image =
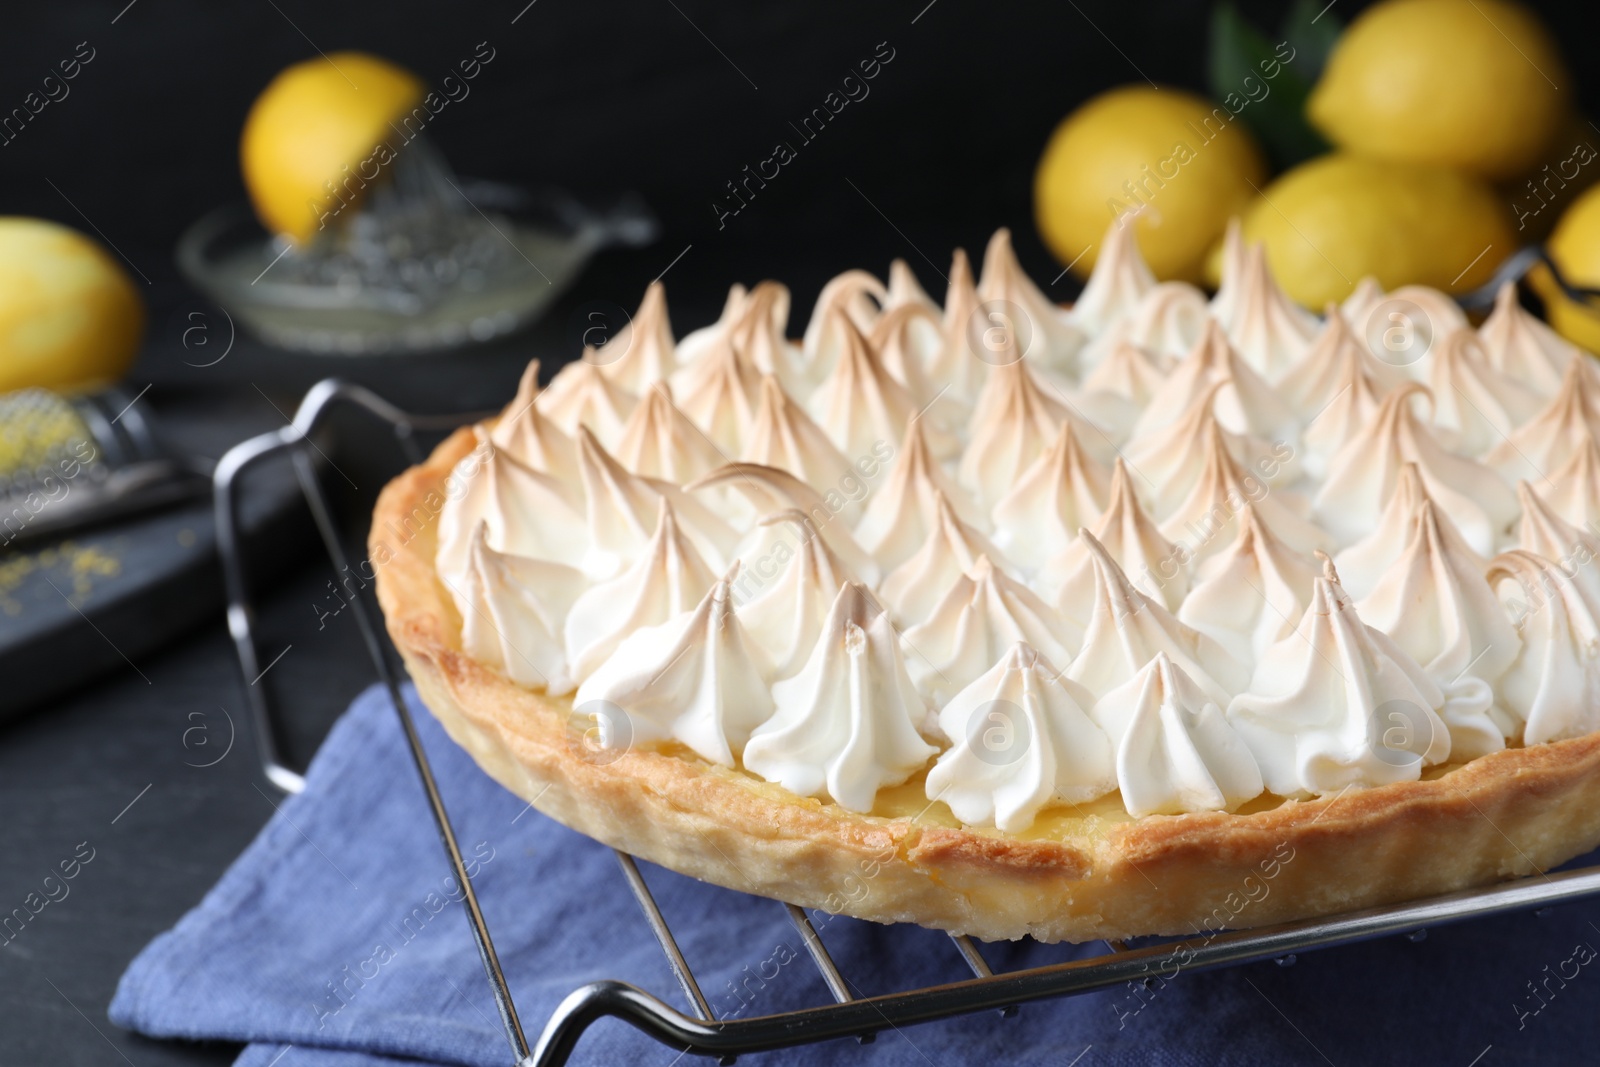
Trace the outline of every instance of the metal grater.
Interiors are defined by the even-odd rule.
[[[208,487],[209,472],[197,461],[174,454],[162,445],[144,404],[119,389],[70,398],[38,387],[0,395],[0,552],[38,538],[197,495]]]

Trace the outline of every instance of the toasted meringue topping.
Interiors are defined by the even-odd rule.
[[[1476,333],[1468,327],[1452,331],[1433,347],[1429,379],[1435,404],[1433,425],[1450,432],[1457,450],[1476,457],[1508,441],[1517,428],[1539,411],[1541,404],[1539,397],[1495,370],[1489,363]]]
[[[1030,589],[996,569],[987,556],[980,555],[969,572],[959,577],[933,609],[928,618],[905,631],[902,638],[908,670],[919,691],[933,706],[940,706],[987,671],[1009,647],[1021,641],[1044,653],[1051,662],[1068,663],[1082,635]]]
[[[1480,559],[1460,547],[1458,538],[1431,501],[1423,499],[1401,555],[1357,606],[1366,623],[1388,634],[1399,648],[1419,664],[1445,695],[1439,712],[1450,731],[1452,758],[1460,761],[1502,749],[1513,723],[1504,713],[1495,714],[1493,685],[1514,660],[1520,643],[1484,576]]]
[[[998,550],[979,532],[959,519],[947,498],[936,492],[934,520],[922,545],[914,554],[887,574],[880,585],[880,594],[901,625],[912,625],[928,618],[947,591],[976,566],[979,557],[1002,558]]]
[[[1179,358],[1191,350],[1201,337],[1209,317],[1208,306],[1205,296],[1198,288],[1185,282],[1162,282],[1147,292],[1127,326],[1123,339],[1167,360]]]
[[[1146,406],[1165,380],[1170,367],[1170,359],[1157,355],[1131,342],[1121,341],[1114,345],[1106,356],[1082,380],[1082,390],[1087,396],[1108,395],[1123,398],[1134,408],[1141,409]]]
[[[1387,395],[1368,434],[1350,442],[1330,459],[1327,477],[1314,498],[1313,514],[1336,540],[1346,544],[1368,534],[1375,526],[1404,463],[1415,463],[1428,494],[1457,525],[1473,549],[1481,555],[1491,554],[1518,515],[1513,492],[1489,468],[1445,450],[1411,409],[1415,395],[1428,393],[1420,384],[1408,382]]]
[[[539,360],[533,360],[524,370],[514,399],[502,413],[490,434],[492,443],[526,466],[553,476],[560,482],[571,484],[577,479],[576,449],[571,439],[540,412],[536,402],[539,393],[538,378],[540,367]]]
[[[1086,688],[1098,699],[1130,680],[1159,653],[1165,653],[1219,706],[1225,705],[1231,694],[1242,690],[1249,677],[1249,670],[1212,639],[1179,622],[1159,601],[1141,593],[1099,541],[1086,532],[1079,535],[1087,542],[1094,579],[1093,605],[1080,652],[1068,668],[1068,677]]]
[[[1319,479],[1324,476],[1330,459],[1352,441],[1366,432],[1376,417],[1382,401],[1375,383],[1358,361],[1344,361],[1342,382],[1322,409],[1311,416],[1302,433],[1302,440],[1307,454],[1303,462],[1306,472]]]
[[[708,761],[731,767],[755,728],[771,716],[774,706],[760,651],[748,639],[733,606],[729,587],[738,565],[730,575],[715,583],[695,608],[658,625],[641,628],[628,635],[607,660],[580,685],[573,703],[579,714],[597,702],[617,707],[625,717],[626,727],[603,732],[604,740],[622,744],[677,740]]]
[[[887,309],[874,325],[868,337],[868,348],[878,354],[881,364],[893,379],[905,388],[920,411],[946,432],[959,432],[964,429],[964,409],[943,386],[933,385],[924,365],[942,342],[942,325],[937,311],[914,302]]]
[[[458,590],[452,590],[462,621],[462,650],[477,660],[504,673],[518,684],[542,688],[558,696],[573,688],[561,638],[568,611],[587,583],[581,572],[567,565],[496,552],[487,543],[487,523],[478,521],[470,545],[467,570]]]
[[[1162,603],[1169,610],[1176,610],[1190,586],[1189,557],[1162,535],[1158,526],[1144,510],[1134,492],[1126,464],[1120,458],[1114,467],[1110,492],[1105,509],[1084,536],[1084,531],[1046,563],[1046,577],[1059,583],[1057,604],[1068,618],[1086,626],[1098,604],[1094,591],[1099,587],[1094,557],[1097,552],[1107,552],[1131,578],[1134,585]]]
[[[1156,286],[1156,280],[1140,253],[1135,237],[1135,229],[1126,218],[1119,218],[1109,225],[1103,238],[1089,279],[1070,313],[1070,320],[1090,337],[1097,336],[1115,324],[1130,317],[1136,312],[1145,296]]]
[[[751,290],[738,318],[727,332],[730,342],[740,356],[762,373],[776,375],[787,390],[798,396],[806,395],[826,368],[809,363],[800,347],[787,340],[785,332],[790,310],[790,294],[788,288],[774,281],[764,281]]]
[[[1035,461],[1056,438],[1059,427],[1076,420],[1066,407],[1042,390],[1027,365],[1020,360],[994,368],[978,400],[970,430],[970,437],[960,463],[959,474],[961,485],[971,491],[985,510],[990,508],[1016,484],[1020,473]]]
[[[1517,491],[1522,510],[1518,531],[1518,548],[1534,553],[1559,564],[1591,602],[1600,605],[1600,528],[1595,525],[1579,526],[1567,522],[1554,512],[1539,496],[1527,482],[1519,482]]]
[[[918,407],[904,387],[891,376],[873,354],[866,340],[842,312],[832,311],[828,320],[841,342],[835,366],[807,403],[811,414],[841,452],[850,459],[871,454],[874,446],[902,439],[908,423],[919,415]],[[951,455],[960,443],[944,432],[925,424],[923,430],[935,455]]]
[[[749,546],[740,552],[742,568],[733,588],[739,604],[739,614],[751,639],[766,653],[774,679],[787,678],[799,673],[822,631],[823,622],[842,585],[855,578],[819,535],[813,523],[801,511],[790,509],[767,516],[761,522]]]
[[[1235,809],[1265,788],[1288,798],[1418,778],[1427,766],[1600,728],[1600,370],[1500,292],[1494,315],[1475,333],[1450,297],[1417,286],[1386,293],[1370,278],[1321,321],[1292,305],[1233,223],[1224,244],[1224,285],[1210,305],[1192,285],[1153,282],[1129,228],[1114,226],[1077,307],[1063,312],[1023,274],[1004,230],[988,243],[981,287],[957,251],[942,312],[899,260],[885,285],[861,270],[836,276],[818,298],[801,345],[787,340],[790,292],[776,281],[732,290],[719,321],[673,344],[663,289],[653,282],[629,327],[539,391],[537,361],[438,491],[436,571],[460,614],[462,652],[517,683],[590,702],[606,744],[671,743],[799,792],[867,812],[878,790],[928,770],[927,793],[966,823],[1019,833],[1046,807],[1120,792],[1132,816]],[[950,745],[930,770],[940,721]],[[1344,585],[1323,553],[1338,545]]]
[[[1522,643],[1517,658],[1501,678],[1498,689],[1504,705],[1522,721],[1522,743],[1532,745],[1582,736],[1600,728],[1600,609],[1570,577],[1563,565],[1526,551],[1516,550],[1503,553],[1492,560],[1487,577],[1493,587],[1512,579],[1521,585],[1507,604]]]
[[[826,283],[820,292],[805,331],[802,347],[808,362],[825,370],[832,367],[837,359],[842,341],[833,331],[828,320],[833,313],[843,314],[862,336],[870,333],[888,296],[884,283],[867,271],[856,269],[839,274]]]
[[[1231,455],[1221,427],[1213,422],[1198,446],[1205,460],[1201,474],[1187,498],[1161,523],[1162,535],[1182,548],[1185,560],[1203,560],[1223,550],[1235,539],[1242,508],[1251,504],[1260,519],[1294,550],[1305,553],[1330,547],[1330,538],[1319,526],[1302,517],[1297,497],[1288,490],[1272,490],[1265,481],[1242,469]]]
[[[883,305],[883,312],[910,305],[920,306],[939,314],[939,306],[924,289],[905,259],[896,258],[891,263],[888,275],[887,296]],[[938,342],[938,338],[931,338],[929,347],[920,354],[930,358]]]
[[[913,420],[907,427],[900,449],[884,481],[868,501],[864,514],[855,528],[855,539],[887,569],[894,568],[914,554],[928,536],[937,518],[937,498],[942,497],[950,503],[964,523],[982,528],[982,513],[946,473],[934,458],[923,436],[921,420]]]
[[[887,616],[863,586],[849,582],[840,589],[807,664],[797,675],[772,686],[777,712],[753,733],[742,755],[746,769],[801,796],[827,797],[849,811],[868,812],[879,789],[905,782],[937,752],[917,731],[927,712],[906,671],[895,634]]]
[[[1065,375],[1072,375],[1076,356],[1085,341],[1084,335],[1037,287],[1023,271],[1012,247],[1009,230],[1001,228],[992,236],[986,249],[978,291],[979,300],[984,304],[996,303],[1001,306],[989,308],[1010,319],[1013,307],[1027,317],[1029,336],[1021,354]]]
[[[1232,809],[1262,793],[1262,775],[1248,747],[1228,722],[1221,708],[1163,652],[1159,653],[1128,681],[1110,691],[1094,704],[1090,715],[1106,730],[1115,744],[1117,782],[1126,810],[1134,816]]]
[[[1547,397],[1563,386],[1563,379],[1570,365],[1583,362],[1583,352],[1520,306],[1515,281],[1507,280],[1499,287],[1494,309],[1478,330],[1488,360],[1501,374]]]
[[[1269,380],[1276,380],[1303,358],[1317,330],[1316,317],[1291,301],[1276,284],[1267,266],[1264,245],[1258,243],[1245,251],[1237,266],[1238,276],[1225,279],[1227,299],[1214,302],[1212,312],[1231,341],[1254,369]]]
[[[1359,334],[1364,330],[1373,310],[1385,299],[1386,293],[1378,279],[1370,274],[1361,278],[1340,306],[1340,312],[1345,321]]]
[[[1296,624],[1309,602],[1311,589],[1318,572],[1308,556],[1290,549],[1262,522],[1254,507],[1246,505],[1237,516],[1237,536],[1224,552],[1208,560],[1198,581],[1185,598],[1177,615],[1180,621],[1217,641],[1241,662],[1256,663],[1271,645],[1293,633]]]
[[[1258,373],[1238,355],[1217,323],[1208,322],[1201,338],[1151,398],[1133,431],[1135,439],[1151,434],[1181,418],[1185,411],[1216,382],[1225,385],[1215,398],[1214,407],[1218,420],[1233,433],[1256,435],[1270,441],[1294,441],[1299,433],[1293,412]]]
[[[976,396],[986,377],[989,365],[977,357],[970,340],[974,321],[982,316],[979,309],[980,300],[966,253],[958,248],[953,256],[943,313],[943,333],[941,346],[927,368],[931,379],[949,386],[946,395],[964,406],[970,407],[972,397]]]
[[[679,370],[671,380],[671,389],[681,411],[702,430],[719,451],[729,457],[741,454],[752,425],[762,373],[725,338],[712,346],[703,356]]]
[[[686,534],[702,555],[718,563],[729,557],[738,540],[737,533],[710,509],[671,483],[631,474],[601,446],[587,428],[580,428],[578,444],[580,474],[586,497],[586,526],[589,543],[581,567],[593,579],[609,578],[635,559],[651,540],[661,500],[669,501]]]
[[[650,385],[666,380],[677,367],[676,348],[668,313],[664,287],[658,279],[650,284],[638,309],[630,321],[617,334],[595,350],[594,359],[603,374],[622,388],[634,394],[643,394]]]
[[[823,431],[784,391],[775,376],[765,375],[762,380],[759,404],[741,460],[786,470],[820,492],[838,489],[854,476],[854,468]]]
[[[1574,455],[1593,443],[1600,428],[1600,391],[1581,360],[1572,360],[1568,364],[1558,390],[1546,407],[1491,448],[1483,460],[1509,478],[1540,483],[1570,461]]]
[[[498,552],[577,566],[587,552],[579,509],[582,505],[571,487],[542,472],[532,470],[512,458],[510,454],[496,449],[482,428],[475,428],[479,446],[457,463],[445,485],[444,502],[440,510],[436,570],[441,580],[454,592],[459,603],[462,598],[473,533],[480,521],[487,523],[487,543]],[[396,530],[407,541],[421,531]]]
[[[1315,579],[1311,601],[1294,634],[1274,645],[1257,665],[1248,688],[1229,703],[1227,717],[1254,754],[1268,791],[1288,797],[1333,793],[1348,788],[1418,780],[1423,766],[1444,762],[1450,755],[1450,731],[1438,714],[1445,696],[1417,663],[1386,636],[1361,621],[1328,562],[1324,576]]]
[[[675,406],[668,383],[658,381],[648,387],[624,428],[617,446],[616,458],[633,473],[680,484],[693,480],[722,465],[726,460],[705,434]]]
[[[1284,441],[1273,443],[1252,435],[1234,433],[1221,426],[1212,409],[1216,399],[1227,383],[1219,381],[1206,386],[1173,423],[1133,439],[1124,453],[1129,466],[1140,474],[1139,484],[1155,515],[1164,517],[1174,512],[1193,491],[1205,469],[1205,454],[1194,446],[1218,427],[1231,455],[1245,469],[1273,487],[1289,483],[1299,476],[1300,468],[1293,446]]]
[[[1411,540],[1423,504],[1431,501],[1416,463],[1406,463],[1401,466],[1394,490],[1371,533],[1338,553],[1335,559],[1342,586],[1350,596],[1359,599],[1371,592],[1385,572],[1399,559],[1405,547]],[[1468,544],[1452,521],[1436,509],[1436,523],[1454,556],[1469,556],[1474,567],[1481,573],[1486,565],[1485,559]]]
[[[797,510],[807,517],[831,550],[864,582],[875,584],[881,571],[878,564],[854,539],[842,517],[847,500],[840,491],[830,490],[825,497],[786,471],[751,463],[738,463],[724,466],[684,488],[686,492],[697,493],[733,489],[743,496],[758,514],[766,515],[790,509]]]
[[[657,502],[657,523],[647,547],[622,573],[585,591],[573,604],[564,624],[564,642],[571,676],[579,682],[591,675],[634,630],[663,623],[695,606],[716,581],[716,576],[687,537],[680,532],[672,506],[664,499]]]
[[[1386,294],[1372,279],[1365,279],[1343,306],[1343,314],[1356,336],[1364,339],[1375,357],[1415,380],[1426,380],[1432,350],[1449,333],[1469,326],[1466,315],[1451,297],[1437,290],[1422,286],[1406,285]]]
[[[543,392],[539,393],[535,402],[539,411],[570,437],[576,437],[580,427],[587,427],[608,447],[614,447],[637,401],[633,395],[615,384],[603,374],[593,360],[593,350],[585,349],[584,358],[563,367]]]
[[[954,742],[929,773],[925,784],[928,800],[945,802],[955,816],[967,825],[993,825],[1009,833],[1026,829],[1040,811],[1054,803],[1079,803],[1103,796],[1116,787],[1112,749],[1103,731],[1085,714],[1086,693],[1059,675],[1054,666],[1024,642],[1015,643],[992,667],[967,686],[938,713],[941,727]]]
[[[1068,547],[1079,528],[1096,526],[1110,498],[1110,473],[1082,449],[1070,422],[1062,422],[1050,447],[1016,477],[1013,489],[997,502],[992,511],[995,545],[1011,560],[1030,573],[1042,571],[1051,558]]]
[[[1562,518],[1575,525],[1593,528],[1595,523],[1600,522],[1600,443],[1592,440],[1575,453],[1558,469],[1550,473],[1548,479],[1540,483],[1542,497]]]
[[[1310,424],[1325,412],[1355,382],[1363,382],[1372,394],[1382,394],[1400,383],[1405,377],[1392,367],[1376,359],[1364,343],[1356,337],[1334,304],[1329,304],[1321,329],[1301,360],[1288,368],[1273,388],[1304,424]]]
[[[706,353],[717,343],[726,339],[743,311],[748,297],[748,292],[744,286],[736,283],[730,287],[724,306],[716,322],[692,331],[684,336],[677,344],[676,355],[679,366],[695,361]]]

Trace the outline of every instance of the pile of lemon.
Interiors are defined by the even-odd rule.
[[[1086,278],[1110,220],[1126,217],[1157,276],[1216,284],[1222,235],[1231,216],[1240,216],[1246,240],[1263,242],[1278,281],[1292,297],[1314,310],[1343,299],[1363,277],[1373,276],[1387,289],[1414,282],[1457,293],[1481,286],[1516,248],[1542,240],[1570,283],[1600,286],[1600,187],[1585,190],[1600,174],[1600,130],[1576,113],[1576,86],[1550,33],[1534,14],[1510,0],[1380,0],[1340,35],[1305,105],[1305,118],[1333,148],[1269,181],[1262,151],[1246,122],[1236,121],[1249,99],[1216,103],[1182,91],[1143,85],[1110,90],[1081,106],[1054,131],[1036,173],[1035,200],[1039,229],[1054,254]],[[1600,350],[1600,319],[1567,300],[1547,277],[1534,276],[1556,328],[1592,350]],[[1292,49],[1276,57],[1292,65]]]

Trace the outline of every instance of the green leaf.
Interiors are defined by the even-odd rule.
[[[1310,84],[1319,78],[1328,58],[1343,28],[1343,21],[1332,11],[1333,5],[1325,0],[1295,0],[1285,18],[1280,34],[1296,52],[1294,63]]]
[[[1230,2],[1213,7],[1208,62],[1208,85],[1217,102],[1256,133],[1275,169],[1283,169],[1327,150],[1327,144],[1311,127],[1304,116],[1305,104],[1315,77],[1301,52],[1286,40],[1271,42],[1239,15]]]

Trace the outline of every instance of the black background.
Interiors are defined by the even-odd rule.
[[[790,283],[801,315],[831,273],[905,257],[936,296],[953,247],[978,250],[996,225],[1012,226],[1023,263],[1042,284],[1058,274],[1031,227],[1031,170],[1054,123],[1095,90],[1141,80],[1201,87],[1208,5],[1190,1],[1003,5],[965,0],[717,5],[698,0],[622,3],[311,3],[306,0],[113,0],[107,3],[7,4],[0,36],[0,114],[17,105],[82,40],[97,50],[93,63],[0,154],[0,212],[51,218],[104,237],[143,276],[151,314],[146,349],[129,379],[176,418],[250,402],[252,381],[287,405],[325,365],[250,349],[214,369],[186,368],[179,339],[187,309],[207,306],[179,280],[170,253],[180,231],[206,210],[243,197],[237,170],[237,132],[252,98],[280,68],[321,51],[359,48],[395,59],[435,83],[484,41],[497,52],[466,99],[444,110],[429,131],[460,173],[601,195],[638,190],[663,222],[662,238],[649,248],[603,254],[532,335],[495,351],[361,369],[401,391],[424,380],[433,407],[470,406],[481,396],[505,397],[523,358],[571,359],[564,320],[580,302],[602,298],[632,308],[647,282],[690,246],[665,279],[679,333],[712,318],[729,283],[775,277]],[[0,729],[0,908],[9,909],[82,839],[98,849],[67,901],[50,908],[0,954],[0,1064],[225,1063],[231,1049],[158,1045],[118,1031],[103,1016],[118,974],[139,948],[193,905],[270,814],[247,735],[225,761],[207,769],[181,739],[201,711],[220,740],[225,707],[240,727],[239,679],[219,616],[201,632]],[[305,759],[328,722],[368,678],[349,619],[311,626],[327,574],[310,562],[274,592],[264,623],[273,645],[295,644],[271,678],[291,712],[291,750]],[[882,41],[895,51],[864,101],[852,104],[744,211],[719,230],[712,204],[745,164],[754,164]],[[1592,6],[1541,4],[1581,80],[1596,20]],[[359,488],[347,508],[356,520],[385,474],[370,450],[348,462]],[[1260,24],[1277,20],[1280,4],[1241,5]],[[1337,1035],[1337,1014],[1326,1004],[1319,1034]],[[1597,79],[1560,88],[1592,101]],[[1361,5],[1338,0],[1331,13],[1348,20]],[[1048,292],[1064,300],[1074,288],[1066,278]]]

